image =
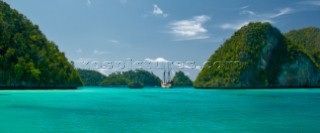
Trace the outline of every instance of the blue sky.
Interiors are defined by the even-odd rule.
[[[138,61],[164,61],[168,60],[173,61],[195,61],[196,66],[201,66],[227,38],[231,36],[233,32],[249,22],[254,21],[264,21],[269,22],[280,29],[282,32],[312,26],[320,27],[320,0],[270,0],[266,1],[258,0],[220,0],[149,0],[31,0],[25,1],[9,0],[5,0],[13,7],[25,15],[33,22],[39,26],[48,39],[54,41],[70,60],[76,61],[77,67],[87,67],[78,62],[85,60],[114,61],[124,61],[128,58]],[[183,69],[193,80],[200,70],[198,69]],[[113,71],[98,69],[99,71],[107,74]]]

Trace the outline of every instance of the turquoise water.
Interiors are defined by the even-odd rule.
[[[320,131],[320,90],[309,90],[305,89],[293,90],[197,90],[189,88],[181,89],[155,89],[149,88],[141,90],[102,88],[83,88],[79,90],[55,91],[0,91],[0,133],[40,133],[38,132],[51,133],[61,132],[70,133],[108,133],[112,132],[133,133],[137,132],[152,133],[177,132],[189,133],[192,132],[200,133],[204,132],[217,133],[238,133],[242,132],[249,133],[265,133],[276,132],[281,133],[288,132],[293,133],[308,132],[312,133]]]

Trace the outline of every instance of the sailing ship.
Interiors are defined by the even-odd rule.
[[[164,70],[163,77],[163,81],[161,83],[161,87],[164,88],[171,88],[172,87],[171,78],[171,71],[169,70]]]

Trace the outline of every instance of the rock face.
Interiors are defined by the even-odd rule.
[[[210,58],[207,64],[206,64],[194,83],[194,86],[198,88],[257,88],[300,87],[316,87],[320,86],[319,79],[319,68],[313,59],[300,47],[294,44],[269,23],[251,23],[246,26],[242,27],[239,31],[235,32],[233,36],[222,45]]]
[[[60,52],[57,46],[52,42],[47,40],[40,30],[38,26],[33,24],[24,16],[17,11],[10,8],[8,4],[0,0],[0,88],[3,89],[41,89],[52,88],[54,89],[75,88],[83,85],[77,72],[74,68],[68,61],[64,54]]]
[[[280,85],[278,86],[286,86],[291,87],[289,86],[298,87],[315,87],[319,86],[320,82],[319,83],[320,75],[319,69],[317,69],[312,61],[306,56],[300,56],[294,61],[290,63],[283,65],[282,68],[283,71],[280,74],[278,78]]]

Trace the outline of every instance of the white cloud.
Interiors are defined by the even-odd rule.
[[[239,13],[242,15],[246,15],[255,16],[256,14],[254,11],[246,10],[242,11]]]
[[[210,37],[207,34],[208,30],[203,27],[203,24],[210,20],[210,17],[205,15],[200,15],[202,16],[196,16],[191,19],[186,20],[182,20],[174,22],[170,24],[171,33],[175,35],[177,41],[182,40],[189,40],[202,39],[206,39]]]
[[[300,4],[311,5],[316,6],[320,6],[320,0],[316,1],[304,1],[298,3]]]
[[[92,61],[97,59],[91,58],[79,58],[75,60],[76,64],[81,65],[87,65]]]
[[[97,55],[103,55],[109,53],[105,51],[94,50],[93,53]]]
[[[240,8],[241,9],[246,9],[250,7],[250,5],[247,5]]]
[[[155,59],[147,58],[146,57],[145,61],[150,62],[161,63],[165,63],[169,62],[169,61],[162,57],[159,57]]]
[[[87,6],[91,6],[92,2],[92,0],[87,0]]]
[[[153,14],[157,16],[159,15],[165,17],[167,17],[169,15],[165,13],[164,12],[158,5],[154,5]]]
[[[279,9],[277,12],[273,13],[271,13],[259,14],[253,11],[249,10],[245,9],[247,10],[241,10],[239,14],[242,15],[247,15],[251,17],[255,17],[257,19],[270,19],[279,17],[285,15],[290,14],[294,12],[294,9],[287,7],[285,8]]]
[[[279,17],[284,15],[289,14],[293,12],[293,9],[289,8],[282,8],[284,9],[280,9],[278,13],[272,14],[268,17],[273,18]]]
[[[226,29],[237,30],[246,25],[250,23],[249,21],[244,21],[246,22],[235,23],[231,24],[233,23],[226,23],[220,26],[222,29]]]
[[[194,66],[184,65],[183,64],[183,68],[188,69],[194,69],[195,67]]]
[[[202,67],[200,66],[196,66],[197,71],[198,70],[202,70]]]
[[[108,41],[109,43],[118,44],[120,43],[118,40],[112,39]]]
[[[163,13],[163,11],[156,5],[154,5],[154,8],[153,13],[156,15],[162,15]]]
[[[83,50],[79,48],[79,49],[76,50],[77,53],[82,53],[83,51]]]
[[[242,27],[250,23],[251,22],[265,22],[274,23],[273,19],[277,18],[284,15],[290,14],[294,12],[294,9],[287,7],[288,8],[283,8],[279,10],[275,13],[269,13],[259,14],[253,11],[247,10],[241,10],[239,14],[242,15],[247,15],[250,17],[246,20],[240,21],[233,23],[226,23],[222,24],[219,26],[221,29],[228,30],[238,30]],[[245,8],[246,9],[249,7]],[[242,7],[241,9],[243,9]]]
[[[110,73],[110,71],[107,71],[110,69],[105,69],[99,68],[101,69],[97,69],[97,71],[106,76],[108,76]]]

